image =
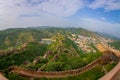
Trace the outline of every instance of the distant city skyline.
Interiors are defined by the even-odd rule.
[[[43,26],[70,27],[81,27],[90,30],[95,31],[102,32],[116,36],[120,38],[120,0],[0,0],[0,30],[3,30],[9,28],[22,28],[26,27]]]

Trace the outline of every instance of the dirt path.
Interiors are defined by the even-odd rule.
[[[120,57],[120,51],[117,50],[107,46],[102,44],[97,44],[96,47],[99,51],[103,53],[104,52],[108,50],[114,52],[115,55],[119,57]]]

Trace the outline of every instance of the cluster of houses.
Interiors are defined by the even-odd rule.
[[[81,35],[72,34],[71,37],[68,37],[73,41],[74,41],[77,45],[83,52],[88,53],[92,52],[95,53],[96,51],[96,49],[92,46],[94,46],[99,42],[103,43],[104,44],[108,45],[109,42],[113,42],[113,40],[107,38],[101,37],[99,37],[99,40],[101,41],[99,41],[95,38],[90,37]]]

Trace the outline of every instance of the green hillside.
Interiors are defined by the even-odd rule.
[[[88,36],[92,36],[92,32],[86,30],[81,28],[33,28],[35,29],[27,28],[22,28],[18,29],[17,28],[13,29],[9,29],[2,31],[0,31],[0,46],[1,44],[0,49],[2,49],[7,48],[11,46],[19,45],[25,42],[28,42],[39,41],[43,38],[47,38],[52,37],[52,35],[57,33],[66,34],[73,33],[80,34]]]
[[[8,68],[15,65],[26,69],[38,71],[63,71],[77,69],[83,67],[88,64],[95,60],[102,55],[96,48],[95,45],[96,44],[95,40],[97,35],[92,32],[89,31],[81,28],[40,28],[36,27],[38,28],[33,28],[9,29],[2,31],[0,31],[0,54],[2,54],[2,56],[0,56],[0,69],[2,72],[3,70],[6,77],[11,80],[28,80],[28,78],[21,76],[15,73],[9,73]],[[77,76],[72,77],[62,78],[64,80],[96,80],[105,74],[103,70],[102,69],[102,65],[99,66],[89,71]],[[112,64],[103,65],[106,67],[107,71],[111,70],[116,64],[117,63],[110,63]],[[19,49],[21,49],[24,43],[26,45],[25,49],[19,51]],[[41,79],[44,80],[60,80],[59,78],[57,79],[49,79],[43,78]],[[111,45],[116,45],[118,49],[117,43],[115,42],[116,43],[111,43]],[[34,80],[42,80],[38,78],[34,78]],[[84,48],[89,51],[84,51]],[[17,52],[14,50],[18,50]],[[80,34],[80,39],[79,37]],[[97,77],[96,75],[97,73]]]

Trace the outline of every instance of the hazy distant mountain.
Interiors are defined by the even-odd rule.
[[[120,38],[117,37],[106,33],[95,32],[95,34],[105,37],[114,39],[119,40]]]

